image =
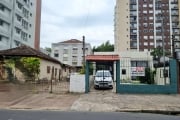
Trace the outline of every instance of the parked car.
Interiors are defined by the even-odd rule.
[[[98,70],[96,73],[95,77],[94,78],[94,87],[95,89],[100,88],[111,88],[112,90],[113,86],[113,81],[112,76],[109,70]]]

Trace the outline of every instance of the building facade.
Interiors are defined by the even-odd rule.
[[[40,31],[41,11],[41,0],[0,0],[0,50],[12,48],[22,45],[22,44],[27,45],[33,48],[38,49],[39,49],[40,39]]]
[[[70,39],[72,40],[69,40],[57,43],[53,43],[51,49],[52,47],[52,51],[51,56],[57,59],[64,64],[65,64],[75,67],[82,67],[83,65],[84,60],[83,49],[83,42],[79,40],[75,39]],[[88,55],[92,54],[92,52],[91,45],[89,43],[85,43],[85,47],[84,45],[85,51],[85,56]]]
[[[176,41],[179,41],[179,27],[180,29],[179,22],[179,11],[180,1],[178,0],[118,0],[116,1],[115,12],[115,51],[119,52],[120,51],[150,51],[154,48],[159,47],[157,46],[163,47],[163,45],[166,50],[167,51],[172,52],[172,35],[174,35]],[[179,47],[179,43],[175,43],[175,47]]]

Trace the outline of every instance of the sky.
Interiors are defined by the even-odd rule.
[[[114,44],[114,12],[115,0],[42,0],[41,26],[41,35],[40,46],[43,48],[47,47],[51,47],[51,44],[61,42],[66,40],[75,39],[82,40],[82,36],[84,35],[86,39],[86,43],[90,43],[92,47],[96,45],[96,47],[109,40],[111,44]]]

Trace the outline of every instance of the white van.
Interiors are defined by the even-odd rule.
[[[95,90],[97,88],[111,88],[112,90],[113,86],[113,81],[112,76],[109,70],[98,70],[96,73],[95,77],[94,78],[94,86]]]

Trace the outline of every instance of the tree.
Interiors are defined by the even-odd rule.
[[[163,57],[163,51],[162,47],[158,46],[156,49],[155,47],[151,53],[152,57],[153,55],[153,59],[158,60],[159,60],[162,55]]]
[[[97,47],[94,46],[93,48],[93,52],[109,52],[114,51],[114,46],[112,43],[111,45],[109,41],[106,41],[106,42]]]
[[[45,50],[49,52],[50,54],[52,50],[52,49],[48,47],[45,47]]]
[[[27,68],[25,69],[29,72],[28,73],[32,75],[33,79],[34,80],[35,80],[40,72],[40,62],[39,58],[30,57],[26,58],[28,57],[22,57],[20,61],[21,61],[24,67],[25,68]]]
[[[154,67],[161,66],[160,61],[160,59],[163,55],[163,48],[159,46],[158,47],[153,49],[151,53],[151,55],[152,55],[154,60],[157,61],[157,66]],[[165,52],[165,56],[171,55],[170,54],[170,52],[166,50]]]

